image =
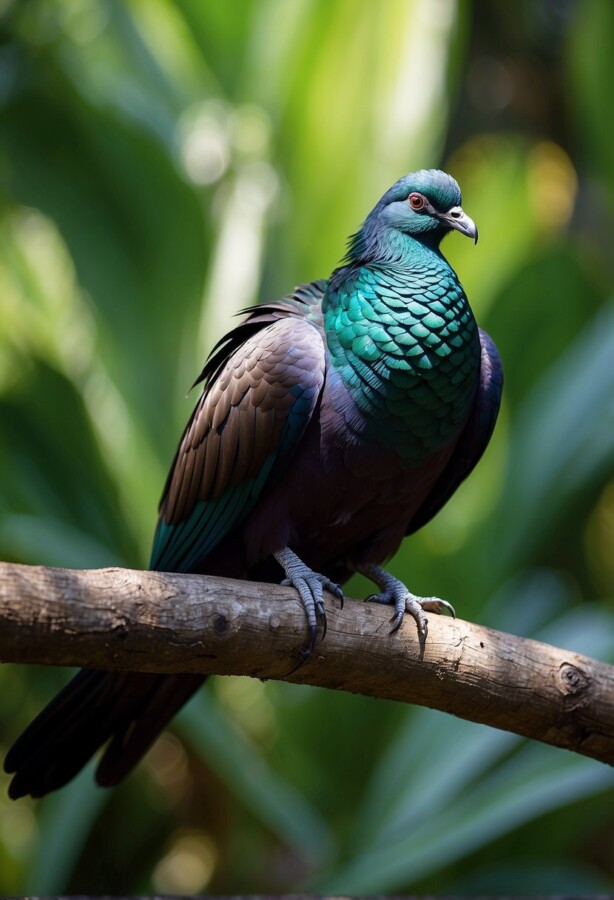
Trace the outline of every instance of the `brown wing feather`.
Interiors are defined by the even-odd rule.
[[[267,458],[281,448],[282,434],[298,396],[308,397],[311,401],[301,424],[306,427],[320,392],[324,379],[324,346],[320,332],[308,320],[287,316],[267,324],[238,347],[208,382],[182,438],[161,504],[161,515],[166,523],[175,524],[189,516],[197,502],[220,497],[228,487],[238,485],[244,478],[256,478]]]

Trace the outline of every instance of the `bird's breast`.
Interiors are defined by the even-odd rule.
[[[376,443],[397,454],[404,465],[414,466],[445,445],[461,430],[469,414],[479,377],[480,351],[478,329],[464,292],[452,272],[447,274],[414,273],[407,283],[398,278],[361,279],[348,294],[341,294],[338,306],[327,309],[325,321],[327,343],[330,356],[328,386],[332,406],[345,424],[350,440],[354,437],[361,442]]]

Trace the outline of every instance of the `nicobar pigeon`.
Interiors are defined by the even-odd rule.
[[[214,347],[198,381],[205,386],[177,450],[163,494],[150,568],[185,573],[203,573],[293,584],[305,608],[310,637],[306,653],[314,647],[319,626],[325,627],[323,590],[342,596],[340,586],[354,572],[361,572],[379,587],[378,600],[393,605],[393,631],[408,612],[416,621],[421,641],[426,637],[426,611],[441,612],[448,604],[436,598],[419,598],[381,568],[405,538],[432,519],[477,464],[492,434],[500,403],[503,370],[492,339],[478,328],[460,281],[440,251],[441,239],[453,229],[477,241],[477,226],[462,210],[460,187],[451,176],[439,170],[422,170],[399,179],[381,198],[350,242],[346,258],[328,279],[302,285],[284,299],[257,306]],[[170,719],[204,681],[203,676],[80,671],[29,726],[7,754],[5,769],[13,775],[9,796],[41,796],[66,784],[102,745],[106,746],[95,775],[100,786],[116,785],[134,767]]]

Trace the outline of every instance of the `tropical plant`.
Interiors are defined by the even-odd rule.
[[[176,440],[192,405],[185,392],[234,312],[259,298],[280,296],[298,282],[327,275],[344,253],[344,242],[385,187],[405,171],[438,164],[453,172],[463,187],[465,207],[481,226],[478,249],[451,237],[445,249],[504,359],[507,396],[495,439],[479,469],[437,519],[403,547],[392,567],[418,591],[450,597],[463,617],[613,660],[613,484],[614,304],[611,300],[614,148],[608,90],[614,76],[614,7],[607,0],[578,3],[469,4],[447,0],[239,0],[229,5],[185,0],[4,0],[0,22],[0,558],[72,567],[146,565],[157,500]],[[110,794],[94,788],[90,771],[41,803],[0,799],[0,891],[7,893],[257,892],[262,891],[493,893],[613,891],[614,775],[599,763],[436,713],[344,694],[245,679],[219,679],[193,701],[126,784]],[[62,682],[65,672],[7,666],[0,670],[0,749],[4,749]],[[357,579],[349,593],[361,597],[364,585]]]

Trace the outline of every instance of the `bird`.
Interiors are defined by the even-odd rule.
[[[346,255],[328,279],[302,284],[285,298],[243,310],[244,318],[213,348],[196,383],[203,389],[176,451],[162,495],[150,566],[153,570],[216,575],[289,584],[296,589],[304,606],[309,638],[303,657],[308,658],[326,625],[324,592],[343,598],[342,584],[355,572],[362,573],[379,588],[370,598],[393,606],[392,633],[400,627],[407,613],[414,619],[422,645],[427,635],[427,612],[454,611],[444,599],[417,596],[382,567],[404,540],[431,520],[475,467],[490,440],[500,407],[503,379],[501,360],[492,339],[478,327],[461,282],[439,249],[443,237],[454,231],[477,241],[477,225],[464,211],[458,181],[443,171],[429,168],[403,176],[386,191],[348,243]],[[23,732],[6,755],[5,770],[13,775],[8,795],[40,797],[68,783],[101,747],[105,747],[95,774],[99,786],[117,785],[139,761],[176,712],[204,682],[204,675],[113,672],[82,669]]]

